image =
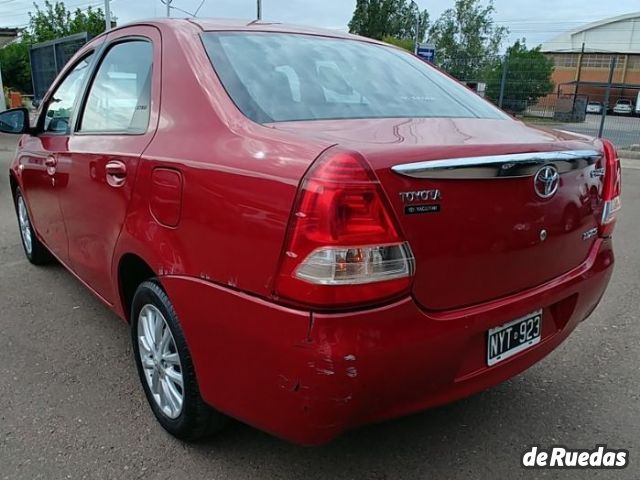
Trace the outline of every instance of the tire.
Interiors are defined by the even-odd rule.
[[[16,189],[14,201],[22,245],[25,255],[31,264],[38,265],[45,265],[53,262],[53,257],[47,249],[38,238],[33,227],[26,204],[24,197],[20,189]]]
[[[144,281],[137,289],[132,302],[131,321],[131,331],[134,356],[138,372],[145,394],[153,412],[162,427],[173,436],[186,441],[193,441],[210,436],[222,429],[227,422],[227,417],[205,404],[200,395],[193,364],[183,333],[173,306],[168,297],[157,281]]]

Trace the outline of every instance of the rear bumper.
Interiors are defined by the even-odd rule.
[[[373,310],[338,314],[313,314],[289,309],[192,278],[164,277],[162,282],[175,306],[191,350],[203,399],[221,411],[287,440],[310,445],[325,443],[349,428],[414,412],[473,394],[514,376],[537,362],[558,346],[597,305],[609,281],[614,261],[610,240],[597,240],[588,259],[580,267],[542,286],[505,298],[461,310],[435,313],[422,311],[411,298]],[[486,367],[486,331],[539,309],[543,309],[542,339],[539,344],[492,367]]]

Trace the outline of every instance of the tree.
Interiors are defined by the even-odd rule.
[[[396,37],[390,36],[385,36],[382,40],[387,43],[400,47],[411,52],[415,51],[415,39],[400,39]]]
[[[539,46],[532,49],[527,49],[526,41],[522,39],[515,42],[507,51],[505,59],[507,71],[503,96],[503,108],[515,112],[522,112],[530,105],[535,104],[539,98],[553,92],[554,88],[552,77],[554,62],[542,53]],[[500,87],[503,71],[503,64],[497,63],[489,72],[486,95],[497,103],[500,95]]]
[[[62,1],[51,2],[46,0],[43,9],[34,3],[35,12],[29,12],[29,24],[23,36],[24,40],[30,43],[38,43],[63,37],[77,33],[88,32],[92,37],[101,33],[105,30],[105,19],[103,9],[88,7],[85,12],[78,8],[72,13]]]
[[[454,8],[446,10],[429,30],[430,39],[436,46],[436,61],[444,69],[452,75],[461,80],[480,80],[481,73],[491,66],[502,42],[508,32],[507,28],[494,25],[493,14],[495,10],[492,0],[486,6],[482,6],[479,0],[456,0]]]
[[[418,30],[418,37],[421,42],[424,37],[428,26],[429,16],[426,10],[420,12],[416,3],[409,0],[357,0],[355,10],[349,25],[349,32],[375,39],[382,40],[386,37],[401,40],[410,40],[415,41],[416,31],[416,21],[419,14],[420,22]]]
[[[7,45],[0,50],[0,65],[4,86],[8,89],[17,90],[23,92],[31,92],[32,88],[31,75],[28,52],[28,46],[26,43],[16,42]]]
[[[28,51],[28,45],[47,41],[74,34],[86,32],[93,36],[100,34],[105,30],[105,18],[102,10],[89,7],[84,11],[79,8],[72,12],[66,8],[64,2],[60,1],[51,2],[46,0],[42,9],[34,2],[34,11],[29,13],[29,24],[22,33],[19,40],[0,49],[0,63],[5,86],[26,93],[32,93],[31,72]]]

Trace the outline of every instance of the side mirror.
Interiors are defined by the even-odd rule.
[[[30,132],[29,112],[26,108],[17,108],[0,112],[0,132],[12,134],[22,134]]]

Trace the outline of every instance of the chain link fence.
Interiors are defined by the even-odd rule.
[[[481,64],[475,60],[459,59],[442,61],[440,67],[500,107],[526,122],[587,135],[608,138],[621,150],[640,143],[640,56],[596,54],[577,54],[541,55],[535,60],[519,57],[501,56],[490,59]]]
[[[48,89],[64,66],[67,62],[89,39],[88,33],[81,33],[34,45],[29,47],[29,55],[31,67],[34,98],[37,101],[41,101]]]

